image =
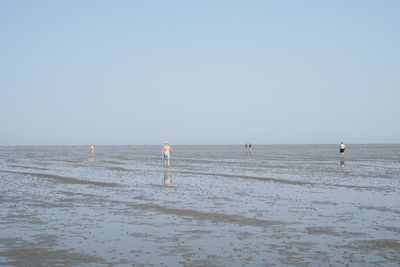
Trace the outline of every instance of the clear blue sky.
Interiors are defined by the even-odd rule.
[[[173,144],[241,144],[248,142],[268,144],[299,143],[400,143],[400,1],[117,1],[27,1],[1,0],[0,5],[0,145],[161,144],[166,138]]]

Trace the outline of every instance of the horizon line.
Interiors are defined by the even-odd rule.
[[[68,144],[60,145],[62,144],[52,145],[29,145],[23,144],[25,145],[0,145],[0,147],[84,147],[92,145],[92,144]],[[267,146],[292,145],[336,145],[341,143],[337,143],[251,143],[252,145]],[[236,143],[232,144],[196,144],[182,143],[172,144],[175,146],[242,146],[247,143],[240,144]],[[163,144],[162,142],[159,144],[93,144],[95,146],[162,146]],[[344,143],[350,145],[400,145],[400,143],[392,142],[376,142],[370,143],[365,142],[361,143]]]

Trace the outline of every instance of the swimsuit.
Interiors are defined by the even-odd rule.
[[[167,160],[170,158],[170,152],[164,152],[163,155],[164,159]]]

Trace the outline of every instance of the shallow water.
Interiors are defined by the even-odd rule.
[[[84,266],[89,265],[182,266],[196,266],[337,265],[367,266],[376,265],[394,266],[400,263],[400,145],[348,145],[344,161],[339,159],[337,145],[284,145],[280,146],[255,146],[250,154],[240,146],[175,146],[169,173],[164,170],[159,146],[111,146],[97,147],[93,156],[89,155],[87,147],[0,147],[0,264],[65,265]],[[170,181],[172,186],[165,186],[164,181]]]

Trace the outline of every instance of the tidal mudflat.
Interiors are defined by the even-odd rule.
[[[334,266],[395,266],[400,264],[400,145],[349,145],[344,161],[339,159],[336,145],[273,145],[267,146],[253,146],[251,153],[240,146],[174,146],[170,171],[164,171],[160,146],[111,146],[97,147],[92,157],[86,147],[0,147],[0,265],[6,265],[133,266],[283,266],[287,265]],[[172,182],[167,188],[163,183],[166,179]]]

